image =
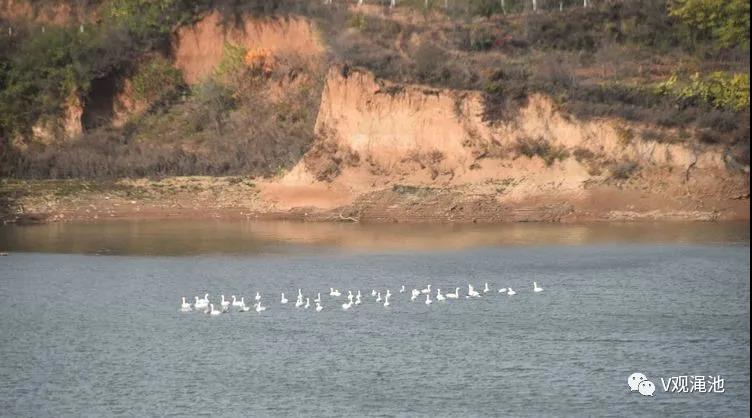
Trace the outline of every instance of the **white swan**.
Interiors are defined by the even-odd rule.
[[[386,299],[387,298],[391,297],[392,295],[391,291],[388,288],[385,295]]]
[[[458,299],[459,297],[459,287],[456,287],[454,293],[448,293],[446,294],[446,298],[451,299]]]
[[[416,298],[419,294],[420,296],[420,291],[416,289],[412,289],[411,294],[413,295],[411,296],[416,296]]]
[[[204,313],[207,314],[210,312],[210,308],[209,305],[205,305],[201,306],[194,306],[195,309]]]
[[[362,303],[361,299],[361,295],[359,291],[355,298],[355,305],[360,305]]]
[[[485,282],[484,288],[483,291],[484,293],[488,293],[490,290],[488,283],[489,282]]]
[[[323,308],[323,306],[318,302],[316,302],[316,306],[315,308],[316,312],[320,312]]]
[[[381,292],[377,292],[377,295],[376,302],[382,302]]]
[[[281,298],[280,303],[282,304],[286,304],[288,303],[288,299],[286,298],[284,293],[281,293]]]
[[[298,291],[298,296],[296,297],[301,298],[303,297],[302,291],[303,290],[299,288]]]
[[[540,287],[536,284],[538,283],[534,281],[533,286],[533,291],[536,292],[542,292],[543,290],[544,289]]]
[[[405,293],[406,290],[405,285],[402,285],[399,292],[401,293]]]
[[[421,293],[426,294],[430,294],[431,290],[431,286],[430,283],[427,287],[421,290]]]
[[[348,294],[347,298],[349,302],[353,302],[354,296],[351,291],[348,291]]]
[[[430,293],[428,293],[427,295],[426,293],[426,298],[425,303],[426,305],[430,305],[432,302]]]
[[[265,311],[267,308],[261,305],[261,302],[259,302],[253,306],[255,306],[255,311],[258,313]]]
[[[480,297],[480,293],[476,291],[472,285],[470,283],[468,286],[468,296],[466,297]]]
[[[309,298],[306,298],[306,303],[304,307],[306,309],[308,309],[310,306],[310,302]]]
[[[413,302],[417,299],[418,295],[418,294],[413,293],[410,298],[411,302]]]
[[[502,288],[498,290],[498,293],[506,293],[508,289],[506,288]]]
[[[192,311],[191,304],[186,301],[186,297],[182,297],[181,310],[183,312],[188,312]]]
[[[340,291],[333,288],[330,288],[330,296],[338,297],[341,296],[341,295]]]
[[[446,297],[441,293],[441,289],[437,289],[437,294],[436,299],[439,301],[446,301]]]
[[[239,308],[239,312],[246,312],[250,311],[250,307],[245,305],[244,305],[240,307]]]
[[[385,301],[383,305],[385,307],[389,307],[390,305],[389,299],[391,295],[389,294],[387,294],[385,298]]]
[[[510,296],[516,295],[518,293],[516,292],[510,287],[509,289],[508,287],[508,292],[506,293]]]
[[[260,292],[256,292],[255,299],[257,302],[261,300],[261,297]]]
[[[238,307],[242,306],[241,302],[237,300],[235,295],[232,295],[232,306]]]
[[[375,297],[377,292],[376,291],[375,289],[372,289],[371,296],[374,297]]]
[[[342,304],[342,308],[343,310],[347,310],[351,308],[353,304],[353,302],[350,302]]]
[[[321,292],[317,293],[317,297],[313,300],[315,303],[320,303],[321,301],[321,293],[319,293]]]
[[[296,308],[300,308],[304,304],[302,300],[302,297],[298,297],[300,298],[297,298],[295,305]]]
[[[229,307],[230,303],[230,301],[226,300],[225,301],[225,297],[222,293],[221,298],[221,306],[222,308],[226,308]]]
[[[214,304],[210,304],[210,315],[215,315],[213,316],[220,315],[222,312],[218,310],[217,311],[214,307]]]

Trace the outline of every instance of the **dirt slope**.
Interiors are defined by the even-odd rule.
[[[419,86],[401,86],[378,80],[368,73],[336,67],[329,72],[316,125],[320,142],[337,144],[327,148],[330,153],[303,160],[279,182],[261,186],[262,195],[283,209],[305,206],[328,208],[341,205],[347,193],[351,203],[340,209],[351,217],[384,220],[460,220],[465,221],[627,219],[692,219],[703,220],[748,218],[748,172],[727,169],[722,148],[688,146],[683,143],[658,142],[644,138],[656,127],[629,125],[617,120],[600,119],[583,121],[561,112],[549,98],[534,95],[511,121],[493,126],[482,121],[482,98],[478,92],[437,90]],[[320,179],[321,165],[339,164],[338,175],[328,182]],[[539,155],[526,155],[520,143],[549,147]],[[293,200],[283,193],[284,188],[309,188],[309,194],[295,193]],[[328,194],[334,195],[330,204],[322,203]],[[330,158],[345,154],[355,158]]]
[[[316,220],[443,222],[466,222],[626,220],[716,220],[749,219],[749,168],[729,168],[723,147],[703,145],[676,132],[609,119],[582,120],[561,111],[552,99],[539,95],[533,96],[503,122],[489,123],[483,120],[483,98],[480,92],[443,90],[417,85],[400,85],[377,79],[370,72],[337,65],[328,70],[315,125],[316,139],[302,159],[290,170],[271,178],[215,178],[191,177],[160,180],[122,180],[117,182],[65,183],[66,193],[52,192],[55,182],[4,182],[0,188],[3,219],[49,219],[56,220],[155,216],[216,217],[247,217],[267,216]],[[271,19],[242,18],[228,25],[218,13],[211,13],[196,23],[175,32],[172,56],[189,84],[200,82],[217,68],[228,42],[270,54],[322,60],[326,52],[312,23],[301,18]]]
[[[207,15],[193,25],[180,28],[174,36],[173,51],[176,67],[182,70],[186,82],[194,84],[203,80],[213,72],[222,59],[226,44],[231,43],[253,50],[262,49],[273,55],[294,55],[305,59],[316,58],[323,54],[323,48],[311,22],[305,19],[296,17],[259,19],[247,17],[242,17],[231,22],[224,21],[218,11]]]

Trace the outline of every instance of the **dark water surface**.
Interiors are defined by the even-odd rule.
[[[540,225],[462,226],[351,225],[164,221],[0,227],[0,250],[10,254],[0,258],[0,416],[365,416],[748,416],[750,411],[749,224]],[[267,311],[212,316],[178,312],[180,297],[210,293],[213,301],[237,293],[250,301],[257,290],[262,292]],[[342,300],[325,296],[321,313],[278,304],[280,290],[293,300],[299,286],[308,297],[332,287],[364,291],[364,304],[342,312]],[[480,287],[488,280],[494,291],[484,298],[426,305],[396,292],[400,286],[467,290],[468,282]],[[722,376],[726,393],[669,393],[662,390],[660,378],[684,375]],[[657,385],[654,398],[628,392],[627,376],[641,371]],[[374,302],[370,289],[391,289],[395,294],[388,309]],[[497,294],[494,289],[510,286],[519,293],[513,297]],[[534,295],[533,279],[546,289]]]

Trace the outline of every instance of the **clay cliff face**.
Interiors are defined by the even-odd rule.
[[[460,202],[482,205],[474,211],[498,220],[579,219],[734,219],[747,217],[749,181],[747,172],[727,169],[722,148],[691,146],[692,141],[659,142],[645,138],[655,127],[632,125],[613,119],[579,120],[560,111],[552,100],[540,95],[534,96],[507,122],[491,125],[482,120],[482,97],[478,92],[438,90],[422,86],[398,85],[376,79],[368,72],[337,67],[329,72],[323,92],[316,127],[321,141],[338,144],[327,148],[341,157],[328,162],[340,164],[338,175],[328,183],[326,190],[339,198],[350,195],[351,210],[360,213],[374,209],[373,217],[400,218],[392,209],[415,207],[415,196],[389,192],[405,185],[452,190],[455,195],[445,196],[448,207]],[[302,161],[281,182],[296,187],[320,187],[319,170],[321,155]],[[306,199],[295,199],[287,205],[284,196],[277,199],[283,207],[306,206]],[[429,208],[418,208],[415,217],[442,217]],[[435,191],[422,198],[441,201]],[[675,137],[675,132],[664,132],[664,137]],[[379,201],[389,201],[388,205],[379,208]]]
[[[333,68],[329,73],[322,97],[317,122],[317,130],[333,129],[339,141],[373,162],[386,168],[396,166],[410,153],[443,152],[448,165],[458,166],[464,164],[471,158],[469,150],[461,144],[473,130],[486,130],[475,115],[483,111],[477,94],[463,91],[451,92],[413,86],[399,86],[384,82],[379,82],[368,72],[355,71],[345,76],[340,68]]]
[[[681,143],[662,143],[644,139],[643,134],[650,128],[635,125],[629,126],[618,120],[579,120],[558,110],[554,102],[544,96],[533,95],[512,121],[493,126],[483,122],[481,118],[483,106],[479,92],[440,90],[419,86],[403,86],[377,80],[367,72],[355,71],[345,76],[340,68],[334,68],[329,73],[322,97],[316,129],[329,129],[334,131],[339,142],[378,164],[388,167],[397,165],[412,153],[442,153],[446,168],[455,169],[455,176],[463,176],[473,163],[486,157],[477,150],[497,147],[509,156],[518,139],[541,138],[552,146],[582,153],[586,151],[616,161],[633,161],[646,166],[669,167],[685,170],[691,166],[696,169],[725,169],[722,150],[709,147],[699,150]],[[524,161],[523,165],[529,165],[531,161]]]
[[[220,13],[215,12],[209,14],[193,25],[180,28],[174,36],[173,51],[176,67],[182,70],[185,80],[190,84],[198,83],[210,75],[221,61],[226,43],[233,43],[252,50],[263,49],[272,55],[294,55],[305,59],[321,56],[323,50],[311,22],[305,19],[296,17],[272,19],[258,19],[247,17],[228,23],[223,21]]]
[[[0,0],[0,17],[12,21],[28,21],[40,24],[45,24],[58,25],[90,21],[96,18],[90,11],[86,9],[85,4],[77,4],[74,2],[58,1],[40,2],[32,2],[20,0]]]
[[[698,141],[678,137],[679,133],[662,130],[658,137],[674,139],[655,141],[657,127],[630,124],[616,119],[579,119],[560,110],[552,99],[536,94],[505,121],[491,124],[483,120],[483,99],[480,92],[437,89],[416,85],[400,85],[377,79],[369,72],[336,65],[327,72],[315,126],[316,139],[304,157],[290,171],[269,179],[255,179],[258,188],[252,211],[337,214],[337,219],[433,221],[551,221],[665,219],[749,219],[749,167],[729,167],[722,147],[692,145]],[[192,25],[181,28],[174,35],[172,58],[190,85],[210,77],[222,59],[226,43],[233,43],[268,56],[284,56],[324,63],[325,49],[312,23],[302,18],[270,19],[243,18],[228,26],[219,13],[211,13]],[[73,102],[63,124],[68,137],[81,133],[81,104]],[[128,100],[127,79],[117,100],[127,104],[112,122],[118,126],[140,107]]]

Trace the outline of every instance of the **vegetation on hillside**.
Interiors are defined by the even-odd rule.
[[[426,14],[427,23],[348,11],[346,19],[352,30],[330,32],[331,42],[343,58],[373,71],[381,77],[403,82],[417,82],[440,87],[481,90],[485,92],[485,119],[492,123],[513,118],[516,110],[534,92],[544,93],[556,99],[563,108],[582,118],[610,116],[682,130],[677,136],[682,140],[689,138],[695,129],[706,133],[700,137],[744,148],[749,141],[749,70],[748,23],[724,21],[723,30],[698,31],[694,20],[688,18],[670,3],[646,0],[599,2],[587,8],[566,3],[563,11],[559,11],[559,3],[539,2],[540,12],[511,14],[528,6],[527,2],[506,2],[507,14],[501,13],[499,2],[466,2],[467,8],[451,7],[463,2],[449,2],[448,19]],[[429,8],[440,10],[440,2],[429,2]],[[472,12],[484,14],[489,18],[474,17]],[[746,11],[740,6],[736,12],[743,15]]]
[[[548,0],[530,0],[401,0],[391,9],[387,1],[365,0],[366,7],[356,7],[357,1],[311,2],[296,0],[198,1],[180,0],[100,0],[70,3],[96,19],[59,26],[0,19],[0,28],[13,28],[0,44],[0,175],[20,177],[107,177],[188,174],[237,174],[272,175],[292,166],[316,142],[313,129],[324,67],[291,57],[279,57],[273,67],[246,58],[250,52],[241,45],[225,44],[225,57],[210,79],[189,89],[169,60],[170,37],[176,27],[192,22],[209,9],[221,10],[228,26],[244,13],[260,16],[294,14],[309,16],[318,23],[335,60],[366,68],[395,82],[484,91],[485,102],[484,118],[490,123],[504,123],[534,93],[548,94],[564,109],[581,118],[616,117],[673,129],[673,137],[656,136],[662,140],[723,144],[736,164],[749,165],[749,3],[742,0],[643,0],[598,1]],[[134,98],[148,104],[147,110],[121,127],[94,127],[79,138],[51,145],[31,140],[34,126],[42,119],[60,117],[73,96],[87,103],[99,81],[126,77],[132,82]],[[530,140],[518,145],[521,154],[548,151],[540,141]],[[284,85],[283,94],[269,94],[275,85]],[[35,0],[38,8],[57,1]]]

